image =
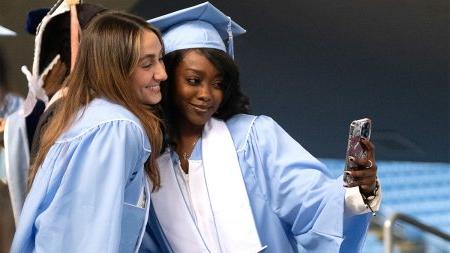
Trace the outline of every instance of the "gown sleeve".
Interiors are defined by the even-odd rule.
[[[33,247],[36,252],[119,252],[119,247],[121,236],[121,226],[124,203],[125,188],[131,177],[135,168],[142,169],[145,159],[143,146],[144,134],[140,128],[135,123],[117,120],[109,122],[95,127],[88,132],[70,139],[57,142],[50,150],[34,181],[33,186],[27,198],[13,245],[13,252],[29,252]]]
[[[345,210],[345,191],[341,177],[337,179],[331,178],[325,166],[315,158],[290,136],[271,118],[264,116],[259,116],[255,121],[254,125],[249,137],[251,151],[258,161],[255,170],[257,180],[273,212],[281,219],[295,239],[295,243],[299,251],[314,252],[338,252],[341,247],[350,247],[352,252],[357,252],[363,242],[368,225],[368,215],[350,216]],[[349,252],[341,249],[341,252]]]
[[[17,225],[26,195],[26,185],[29,166],[29,151],[25,118],[18,112],[16,112],[6,118],[4,137],[5,151],[5,167],[10,196],[15,221]]]

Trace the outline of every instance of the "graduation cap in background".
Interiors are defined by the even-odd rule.
[[[28,15],[26,28],[29,33],[36,34],[35,40],[32,70],[30,72],[26,66],[22,66],[22,71],[27,77],[29,90],[24,105],[24,116],[29,115],[33,109],[38,98],[47,104],[48,100],[48,95],[43,88],[44,79],[56,63],[60,60],[70,69],[76,59],[71,55],[76,55],[79,41],[78,36],[79,28],[83,29],[95,15],[106,9],[103,7],[91,4],[78,4],[78,0],[60,0],[50,9],[43,8],[30,11]]]
[[[26,25],[26,31],[31,34],[34,35],[36,34],[38,25],[40,24],[42,20],[47,14],[50,10],[50,8],[38,8],[40,9],[35,9],[30,11],[27,16]]]
[[[204,3],[191,7],[180,10],[152,19],[147,21],[162,31],[165,50],[166,54],[180,49],[197,48],[213,48],[221,50],[228,53],[232,57],[234,56],[233,37],[243,34],[247,31],[210,3],[205,1]],[[228,47],[225,46],[224,41],[226,41]]]
[[[0,36],[15,36],[16,34],[15,32],[0,25]]]

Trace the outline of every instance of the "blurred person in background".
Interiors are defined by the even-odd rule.
[[[64,92],[64,87],[71,68],[71,21],[69,7],[66,3],[60,1],[51,8],[42,8],[29,11],[26,27],[28,32],[36,35],[34,48],[34,57],[31,72],[24,66],[22,70],[28,79],[28,93],[23,109],[7,117],[5,134],[6,156],[8,161],[6,169],[15,222],[18,223],[19,217],[27,192],[27,183],[29,168],[38,149],[41,132],[57,108],[58,100]],[[76,5],[79,27],[83,31],[91,19],[96,15],[104,11],[103,7],[97,5],[84,3]]]
[[[2,122],[1,125],[1,130],[5,129],[4,128],[4,121],[6,117],[19,110],[23,103],[23,98],[11,92],[10,92],[9,88],[7,84],[7,76],[6,72],[7,72],[6,68],[7,68],[3,53],[0,48],[0,117]]]
[[[6,60],[0,47],[0,208],[0,253],[9,252],[9,250],[13,236],[14,230],[14,221],[8,186],[6,177],[4,139],[5,118],[9,115],[19,110],[23,103],[23,99],[19,96],[11,92],[8,86],[7,77],[7,67]],[[0,37],[5,36],[10,36],[16,34],[11,31],[5,30],[6,29],[0,26]]]

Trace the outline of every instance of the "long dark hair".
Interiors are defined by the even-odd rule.
[[[223,80],[223,100],[217,111],[213,116],[214,117],[225,121],[237,114],[244,113],[249,113],[250,108],[249,98],[241,91],[239,72],[238,68],[233,59],[227,54],[221,50],[210,48],[196,48],[194,49],[187,49],[177,50],[168,54],[164,57],[164,61],[168,78],[161,86],[162,88],[162,103],[166,125],[169,137],[173,142],[173,137],[177,136],[177,126],[174,121],[177,114],[177,109],[175,105],[175,98],[173,96],[175,76],[176,70],[180,63],[188,51],[195,50],[207,58],[215,67],[222,76]]]

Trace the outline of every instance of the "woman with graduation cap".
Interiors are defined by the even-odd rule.
[[[162,140],[160,121],[153,105],[162,100],[159,84],[167,78],[162,59],[164,50],[159,32],[142,19],[125,13],[107,11],[93,18],[82,37],[76,63],[67,81],[67,94],[61,98],[60,104],[44,130],[36,157],[30,171],[32,185],[24,204],[12,246],[12,252],[138,252],[147,222],[151,189],[146,180],[148,176],[155,188],[159,186],[159,177],[155,161],[160,152]]]
[[[248,115],[248,98],[240,91],[238,70],[233,60],[232,38],[246,31],[208,2],[202,4],[153,19],[148,21],[162,31],[166,54],[164,58],[169,79],[163,85],[163,103],[168,129],[168,149],[158,160],[161,183],[160,189],[152,194],[152,207],[147,234],[142,247],[143,251],[155,246],[145,240],[157,240],[163,252],[220,252],[224,253],[257,252],[287,253],[292,252],[359,252],[362,247],[371,215],[370,210],[378,211],[380,199],[377,193],[376,166],[372,144],[367,140],[361,141],[368,153],[367,159],[357,160],[356,165],[361,170],[349,172],[358,180],[348,188],[344,187],[342,178],[332,179],[324,166],[293,139],[270,117]],[[364,203],[363,196],[373,201]]]

